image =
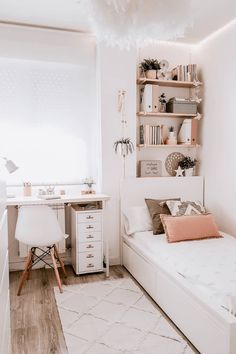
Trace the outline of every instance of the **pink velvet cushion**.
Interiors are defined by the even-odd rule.
[[[195,215],[174,217],[169,215],[165,215],[161,214],[161,219],[166,235],[168,242],[176,242],[190,240],[197,240],[201,239],[210,238],[222,237],[219,232],[216,224],[212,214],[200,215]]]

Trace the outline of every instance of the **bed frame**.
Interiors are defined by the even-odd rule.
[[[225,310],[209,302],[209,300],[202,295],[201,297],[194,292],[194,288],[182,277],[178,274],[175,275],[168,273],[168,269],[158,266],[142,254],[136,251],[121,236],[122,258],[122,263],[127,269],[178,327],[202,354],[236,354],[236,318]],[[130,206],[140,206],[144,205],[144,198],[156,198],[158,199],[180,197],[186,200],[198,200],[204,203],[204,181],[202,177],[193,177],[175,178],[163,177],[158,179],[140,178],[128,178],[123,181],[121,189],[121,211]],[[123,222],[121,217],[121,230],[123,230]]]

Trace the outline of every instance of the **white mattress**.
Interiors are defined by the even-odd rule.
[[[156,236],[150,231],[135,233],[133,236],[124,236],[125,241],[133,248],[151,261],[173,273],[179,273],[199,291],[222,307],[234,314],[236,313],[236,239],[224,233],[220,233],[225,237],[220,238],[174,243],[168,243],[164,234]]]

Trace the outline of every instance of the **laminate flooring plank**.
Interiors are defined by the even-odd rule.
[[[52,269],[43,269],[32,270],[29,280],[25,283],[20,296],[17,296],[17,290],[19,283],[20,276],[23,272],[14,272],[10,273],[10,290],[11,312],[12,350],[12,354],[68,354],[55,299],[53,289],[57,285],[54,274]],[[98,273],[80,276],[76,276],[71,266],[66,266],[67,277],[66,280],[60,272],[62,283],[70,285],[97,281],[106,279],[105,273]],[[115,266],[111,268],[110,279],[122,278],[129,275],[121,266]]]

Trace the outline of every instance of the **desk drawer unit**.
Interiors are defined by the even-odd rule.
[[[99,241],[97,242],[80,242],[79,245],[79,253],[82,252],[98,251],[100,252],[102,251],[101,246],[101,242]]]
[[[77,218],[77,223],[82,224],[80,223],[85,223],[96,222],[101,224],[101,212],[97,212],[91,213],[92,212],[88,212],[86,213],[78,213]]]
[[[101,222],[91,222],[87,223],[79,223],[77,224],[78,232],[81,233],[87,233],[101,231]]]
[[[76,208],[72,207],[71,210],[71,229],[72,251],[72,263],[74,270],[77,275],[82,274],[103,271],[103,241],[102,214],[102,210],[86,211],[80,211]]]

